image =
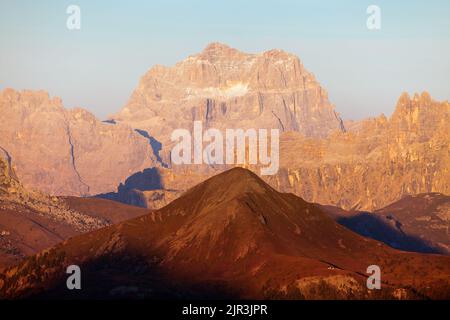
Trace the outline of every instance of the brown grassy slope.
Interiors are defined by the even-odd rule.
[[[150,213],[150,210],[139,207],[124,204],[109,200],[97,198],[62,197],[68,204],[70,208],[77,211],[90,216],[107,220],[108,222],[117,223]]]

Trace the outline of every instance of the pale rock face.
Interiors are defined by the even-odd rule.
[[[274,50],[260,54],[247,54],[220,44],[211,44],[202,53],[192,56],[170,68],[158,66],[150,70],[143,78],[124,109],[113,117],[137,128],[145,128],[163,143],[163,148],[170,149],[170,132],[177,127],[191,129],[193,120],[202,120],[204,127],[225,128],[279,128],[282,132],[280,142],[280,169],[277,175],[263,178],[278,190],[294,193],[308,201],[341,206],[346,209],[372,210],[380,208],[409,194],[433,192],[450,193],[449,118],[449,103],[433,101],[428,93],[411,97],[404,93],[400,98],[395,111],[390,120],[383,115],[378,117],[355,122],[346,122],[346,128],[329,103],[326,93],[309,72],[305,70],[297,57],[279,50]],[[167,189],[185,190],[206,178],[228,168],[227,166],[172,166],[171,170],[163,170],[161,174],[163,184]]]
[[[126,106],[113,117],[119,123],[109,124],[98,121],[93,115],[83,109],[65,110],[59,98],[50,99],[47,93],[7,89],[0,93],[0,145],[13,161],[18,176],[25,185],[53,194],[76,195],[89,195],[119,191],[109,197],[129,203],[137,203],[154,208],[165,204],[199,182],[224,170],[230,166],[187,165],[183,166],[170,165],[169,157],[172,143],[170,137],[173,130],[180,128],[192,129],[193,121],[201,120],[204,128],[278,128],[282,131],[280,138],[280,169],[276,175],[263,178],[279,191],[292,192],[308,201],[340,206],[347,209],[371,210],[381,208],[409,194],[437,192],[450,195],[450,106],[448,102],[435,102],[428,93],[411,97],[404,93],[400,98],[395,111],[390,118],[383,116],[344,124],[334,112],[325,92],[310,73],[305,70],[297,57],[279,50],[273,50],[259,54],[247,54],[215,42],[208,46],[202,53],[191,56],[172,67],[154,66],[141,80]],[[130,177],[147,177],[145,169],[156,167],[155,173],[148,176],[151,186],[139,181],[138,187],[132,186],[124,191],[116,188]],[[152,136],[162,143],[161,158],[167,165],[161,166],[150,145]],[[244,165],[259,174],[260,168]],[[144,130],[149,134],[138,134],[134,129]]]
[[[80,232],[87,232],[108,225],[106,221],[86,215],[71,209],[63,199],[56,197],[44,194],[38,191],[28,190],[20,183],[8,159],[5,159],[4,154],[0,153],[0,210],[9,210],[21,214],[24,208],[31,210],[36,214],[51,220],[68,225]]]
[[[14,194],[20,191],[22,188],[12,167],[9,156],[7,152],[0,148],[0,199],[10,194]]]
[[[180,128],[191,129],[194,120],[203,121],[205,127],[223,128],[277,128],[283,131],[297,131],[306,136],[323,137],[334,131],[344,129],[341,120],[328,100],[327,94],[311,74],[303,66],[297,57],[280,50],[273,50],[258,54],[248,54],[218,43],[212,43],[199,54],[191,56],[171,67],[155,66],[143,76],[138,86],[124,108],[111,118],[129,124],[135,128],[147,130],[150,134],[163,143],[163,148],[170,146],[170,137],[172,130]]]
[[[91,195],[115,190],[118,184],[134,173],[154,165],[155,161],[149,141],[125,124],[109,124],[99,121],[90,113],[82,109],[65,110],[60,98],[51,98],[45,91],[26,91],[18,92],[12,89],[5,89],[0,94],[0,145],[11,157],[20,180],[25,186],[40,190],[53,195]]]
[[[278,175],[270,178],[272,185],[283,191],[295,193],[308,201],[336,205],[346,209],[372,210],[381,208],[407,195],[435,192],[450,194],[450,132],[448,124],[450,123],[450,105],[447,101],[443,102],[433,101],[427,92],[412,98],[404,94],[400,97],[395,111],[389,120],[383,115],[377,118],[365,120],[349,129],[349,132],[332,135],[328,138],[318,140],[301,137],[293,133],[287,134],[281,139],[281,169]]]

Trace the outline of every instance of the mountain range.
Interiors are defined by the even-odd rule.
[[[50,196],[40,192],[26,189],[18,179],[13,169],[4,154],[0,153],[0,269],[17,263],[25,258],[42,250],[47,249],[72,236],[97,229],[147,213],[145,209],[125,205],[107,200],[92,198],[62,197]]]
[[[170,67],[157,65],[146,72],[124,107],[103,122],[83,108],[66,109],[60,99],[42,91],[3,89],[0,97],[0,298],[188,298],[319,299],[448,299],[450,290],[450,129],[450,103],[435,101],[429,93],[401,94],[392,114],[356,121],[342,119],[329,100],[326,91],[296,56],[278,49],[259,53],[245,53],[220,43],[211,43],[199,54],[192,55]],[[277,174],[258,177],[259,165],[245,163],[236,165],[176,164],[171,162],[171,133],[178,128],[192,133],[195,121],[200,121],[205,129],[278,129],[280,133],[280,166]],[[77,264],[83,269],[83,291],[68,291],[66,287],[66,266]],[[368,290],[365,283],[369,265],[381,266],[383,290]]]
[[[17,265],[6,269],[0,279],[0,295],[4,298],[137,298],[225,298],[365,299],[388,298],[394,299],[435,298],[449,298],[450,257],[396,251],[376,241],[361,237],[338,224],[316,205],[306,202],[294,195],[279,193],[250,171],[240,168],[234,168],[199,184],[163,208],[140,217],[66,240],[53,248],[26,259]],[[67,291],[65,267],[73,264],[79,265],[83,273],[83,290]],[[383,272],[382,284],[384,290],[368,290],[365,285],[367,265],[378,265]]]
[[[59,98],[50,98],[46,92],[4,90],[0,94],[0,145],[13,160],[17,174],[24,185],[54,195],[91,196],[96,195],[130,204],[136,204],[150,208],[160,208],[194,185],[231,167],[224,165],[173,165],[170,161],[170,152],[174,143],[170,140],[170,133],[177,128],[191,129],[194,121],[202,121],[205,128],[277,128],[281,131],[280,144],[280,169],[276,175],[263,178],[278,190],[295,193],[308,201],[355,210],[377,210],[407,195],[434,192],[449,194],[450,132],[447,125],[450,119],[450,103],[434,101],[427,92],[411,97],[405,93],[401,95],[391,117],[381,116],[360,121],[342,121],[327,98],[326,92],[295,56],[278,49],[256,54],[248,54],[218,43],[211,43],[199,54],[191,56],[171,67],[155,66],[143,76],[138,86],[123,109],[106,121],[101,121],[82,108],[66,110]]]

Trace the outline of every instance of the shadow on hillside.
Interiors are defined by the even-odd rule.
[[[135,173],[126,179],[125,183],[121,183],[118,187],[116,192],[105,193],[96,195],[94,196],[96,197],[116,201],[127,204],[143,207],[145,208],[147,205],[145,197],[141,191],[146,191],[163,189],[163,187],[160,174],[157,168],[147,168],[140,172]]]
[[[393,217],[392,216],[382,217],[366,212],[361,212],[355,215],[343,217],[338,215],[335,219],[338,223],[359,234],[365,237],[368,237],[383,242],[393,248],[406,251],[425,253],[431,253],[444,254],[443,250],[420,238],[404,233],[402,229],[402,224]]]

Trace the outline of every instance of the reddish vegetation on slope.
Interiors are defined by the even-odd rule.
[[[24,188],[18,179],[9,161],[0,155],[0,269],[18,262],[25,257],[55,245],[63,240],[80,233],[97,229],[104,226],[122,221],[148,213],[149,210],[130,206],[102,199],[89,198],[85,199],[72,197],[64,198],[53,197]]]
[[[190,190],[164,208],[138,218],[70,239],[50,250],[37,255],[8,270],[0,281],[0,292],[5,297],[13,298],[30,296],[53,297],[57,296],[114,298],[118,296],[127,297],[173,298],[188,297],[283,298],[448,298],[450,285],[450,257],[399,252],[375,241],[361,237],[333,221],[319,208],[291,194],[284,194],[277,192],[248,170],[236,168],[209,179]],[[71,264],[82,265],[84,285],[80,292],[68,292],[65,288],[65,267]],[[373,264],[379,265],[382,271],[383,290],[379,291],[368,291],[365,286],[366,267]]]

